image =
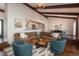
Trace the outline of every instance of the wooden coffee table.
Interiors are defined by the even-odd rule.
[[[42,47],[47,47],[47,43],[49,42],[45,41],[43,41],[45,40],[41,38],[37,41],[36,46],[37,48]]]

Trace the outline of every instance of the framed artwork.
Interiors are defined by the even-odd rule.
[[[14,26],[15,24],[15,28],[22,28],[22,20],[20,19],[15,19],[14,24],[15,22]]]

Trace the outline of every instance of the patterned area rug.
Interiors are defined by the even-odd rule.
[[[47,48],[42,47],[36,48],[36,46],[33,46],[33,56],[54,56],[54,52],[53,54],[49,49],[49,44]],[[12,46],[9,47],[4,49],[5,54],[8,56],[14,56],[13,50]]]
[[[53,54],[49,49],[43,47],[39,47],[41,48],[35,49],[33,51],[33,56],[54,56],[54,52]]]

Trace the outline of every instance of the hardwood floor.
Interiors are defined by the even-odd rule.
[[[60,55],[62,56],[79,56],[79,41],[73,40],[68,40],[63,54]]]
[[[79,56],[79,41],[75,40],[67,40],[66,46],[63,54],[57,56]],[[0,56],[4,54],[2,53],[4,52],[0,51]]]

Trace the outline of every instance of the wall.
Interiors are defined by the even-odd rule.
[[[45,24],[45,28],[46,32],[48,28],[47,29],[48,25],[47,24],[48,20],[42,16],[40,15],[36,12],[31,9],[23,4],[20,4],[16,3],[18,4],[15,3],[13,4],[6,4],[7,6],[6,11],[7,9],[6,13],[7,15],[6,19],[7,17],[7,39],[10,43],[11,42],[14,40],[13,34],[14,36],[14,33],[20,30],[26,29],[25,28],[25,21],[29,19],[39,22],[40,22]],[[19,19],[22,20],[22,25],[23,25],[22,29],[16,29],[14,26],[15,19]]]
[[[50,21],[48,22],[50,23],[49,26],[49,30],[54,30],[55,29],[55,25],[62,24],[62,30],[66,31],[66,33],[71,34],[73,33],[73,19],[69,19],[59,18],[49,18]]]
[[[5,17],[4,12],[0,12],[0,19],[4,19]]]

